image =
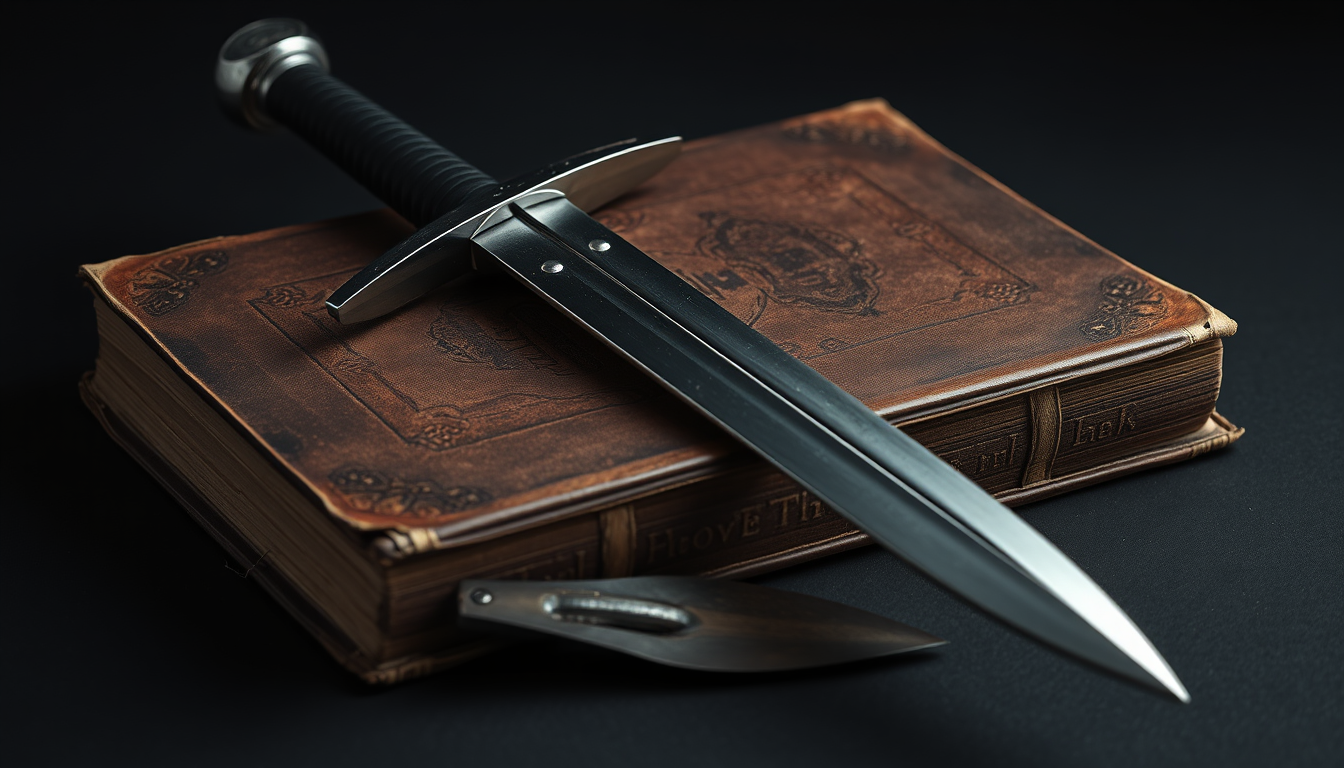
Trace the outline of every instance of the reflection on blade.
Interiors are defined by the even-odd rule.
[[[1110,670],[1166,690],[1185,702],[1189,695],[1153,646],[1104,592],[1055,547],[979,487],[816,372],[785,353],[660,265],[561,198],[512,208],[513,217],[479,234],[474,241],[527,285],[886,546],[973,603],[1034,636]]]
[[[589,581],[464,581],[459,588],[458,616],[467,622],[483,621],[523,628],[585,642],[672,666],[708,671],[761,672],[808,669],[941,646],[945,641],[914,628],[858,609],[818,598],[737,582],[691,577],[653,576]]]

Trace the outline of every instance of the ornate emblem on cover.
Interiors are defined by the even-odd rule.
[[[150,266],[135,273],[130,282],[129,293],[131,302],[151,316],[162,316],[172,311],[189,300],[191,291],[199,286],[199,279],[222,272],[228,264],[227,254],[222,251],[201,251],[192,253],[168,255],[158,260]]]
[[[957,295],[970,294],[976,297],[1005,305],[1025,303],[1028,299],[1030,293],[1034,291],[1034,287],[1018,282],[996,282],[970,280],[962,282],[962,286]]]
[[[569,361],[578,359],[582,368],[583,351],[554,320],[545,307],[530,303],[520,304],[498,322],[485,326],[479,322],[480,311],[471,312],[469,308],[480,302],[469,298],[449,300],[442,304],[438,316],[430,326],[429,335],[438,351],[459,362],[489,365],[499,370],[537,369],[559,376],[573,375],[577,367]]]
[[[302,289],[292,285],[283,285],[269,288],[261,300],[269,305],[277,307],[294,307],[309,302],[311,298]]]
[[[649,252],[659,261],[794,356],[808,360],[834,354],[975,315],[1025,304],[1036,287],[853,169],[826,166],[759,178],[667,203],[667,215],[652,205],[627,236],[637,244],[644,237],[663,246]],[[693,226],[684,212],[697,211],[700,227]],[[779,216],[781,200],[788,201],[787,216]]]
[[[785,304],[800,304],[820,311],[862,315],[878,315],[874,306],[881,292],[875,278],[881,273],[873,262],[863,257],[861,244],[854,238],[817,225],[799,226],[790,223],[737,217],[722,211],[700,215],[714,230],[697,243],[697,249],[707,256],[721,260],[732,268],[733,273],[759,289],[771,300]]]
[[[1135,275],[1120,274],[1111,276],[1101,281],[1100,286],[1102,297],[1096,313],[1080,326],[1080,331],[1089,338],[1095,340],[1106,340],[1115,338],[1127,332],[1142,330],[1150,327],[1166,314],[1167,310],[1164,295],[1145,280]]]
[[[793,140],[812,143],[845,144],[866,147],[888,154],[901,154],[908,151],[908,137],[894,131],[887,122],[865,124],[851,118],[844,121],[803,122],[785,126],[782,131],[784,136]]]
[[[359,466],[347,466],[332,472],[328,478],[337,492],[357,510],[392,517],[410,517],[420,519],[436,518],[464,511],[491,500],[491,494],[483,489],[463,486],[443,487],[431,480],[409,480]]]
[[[480,280],[443,294],[446,298],[418,302],[377,323],[343,327],[328,315],[322,300],[349,272],[269,287],[249,304],[407,445],[438,453],[650,397],[655,387],[543,302],[511,285]],[[476,369],[467,375],[462,366]],[[482,377],[481,367],[492,373]]]

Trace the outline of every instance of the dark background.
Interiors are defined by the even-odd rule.
[[[1310,765],[1344,760],[1344,561],[1338,297],[1341,293],[1340,17],[1322,5],[1205,11],[1110,3],[1082,6],[771,4],[749,11],[726,5],[377,3],[366,7],[245,2],[207,5],[29,6],[5,17],[3,152],[7,316],[3,378],[3,747],[25,765],[761,764]],[[251,135],[224,121],[210,91],[214,51],[243,22],[282,14],[307,19],[326,40],[338,75],[499,178],[625,135],[703,137],[880,95],[962,156],[1108,248],[1218,306],[1242,325],[1227,345],[1221,411],[1248,432],[1232,449],[1028,506],[1021,513],[1076,560],[1136,619],[1193,693],[1187,706],[1089,669],[1010,632],[932,586],[882,551],[861,550],[776,574],[761,582],[840,600],[929,629],[953,644],[926,656],[799,675],[720,677],[673,671],[577,648],[500,654],[459,670],[386,690],[366,689],[342,670],[260,588],[225,568],[225,554],[104,434],[78,401],[75,383],[97,354],[89,296],[75,278],[76,266],[195,240],[347,214],[380,205],[292,137]]]

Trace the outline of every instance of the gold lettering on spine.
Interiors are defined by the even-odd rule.
[[[661,531],[652,531],[648,533],[648,566],[653,564],[658,560],[660,551],[666,560],[675,554],[673,550],[674,534],[673,528],[667,528]]]
[[[1074,447],[1094,442],[1098,442],[1137,430],[1135,418],[1136,404],[1130,403],[1118,409],[1088,415],[1070,420],[1073,437],[1069,447]]]
[[[769,537],[790,528],[829,524],[835,521],[834,513],[808,491],[800,490],[745,507],[738,507],[717,520],[648,524],[639,532],[646,550],[635,554],[633,548],[626,562],[620,559],[625,543],[635,546],[635,515],[631,506],[615,507],[603,513],[601,572],[605,575],[628,575],[636,559],[642,563],[641,568],[668,566],[670,562],[689,557],[700,558],[755,537]]]
[[[714,538],[714,533],[712,527],[705,526],[698,529],[693,536],[692,541],[692,546],[697,550],[704,550],[713,544]]]
[[[816,520],[823,516],[827,508],[818,500],[812,498],[806,493],[802,495],[805,497],[801,507],[800,521],[806,522],[810,520]]]
[[[726,523],[719,523],[715,525],[717,531],[721,542],[726,544],[730,539],[737,521],[736,515],[734,518]]]
[[[1032,434],[1030,450],[1023,475],[1022,486],[1026,487],[1048,481],[1059,446],[1062,420],[1058,389],[1054,385],[1029,392]]]
[[[742,510],[742,537],[754,536],[760,533],[760,514],[762,507],[761,505],[756,505]]]
[[[785,527],[790,525],[792,512],[798,505],[801,494],[797,493],[778,498],[772,499],[767,502],[770,509],[778,511],[778,527]]]
[[[798,513],[796,518],[797,522],[807,522],[819,519],[826,513],[826,508],[820,501],[814,498],[806,490],[767,501],[768,509],[778,514],[778,527],[783,528],[792,524],[794,520],[794,511]]]

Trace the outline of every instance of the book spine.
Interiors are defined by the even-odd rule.
[[[379,658],[391,659],[441,648],[461,639],[455,627],[454,599],[458,583],[465,578],[539,580],[566,580],[599,578],[602,571],[602,553],[600,519],[597,515],[584,515],[537,528],[523,531],[499,540],[486,541],[431,553],[397,565],[388,571],[386,604],[383,619],[383,645]]]
[[[1215,340],[1127,370],[1098,374],[904,426],[907,433],[990,492],[1019,504],[1048,494],[1051,484],[1196,430],[1209,418],[1217,398],[1221,364],[1221,342]],[[598,511],[598,548],[601,554],[595,576],[612,577],[650,573],[737,573],[801,559],[804,550],[821,546],[826,552],[866,542],[857,528],[793,481],[765,465],[754,465]]]
[[[451,627],[444,625],[442,607],[460,578],[592,579],[654,574],[750,575],[866,544],[866,535],[792,480],[764,464],[752,464],[564,521],[490,541],[423,554],[404,562],[419,568],[442,568],[438,589],[399,594],[394,581],[389,598],[389,647],[404,652],[431,639],[444,643],[453,637]],[[1215,340],[1122,371],[1097,374],[902,426],[910,435],[1000,498],[1019,504],[1108,477],[1097,469],[1195,431],[1207,422],[1217,398],[1222,344]]]

